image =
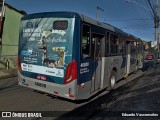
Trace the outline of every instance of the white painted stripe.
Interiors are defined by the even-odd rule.
[[[23,71],[28,71],[29,72],[41,74],[53,76],[60,77],[64,77],[64,70],[62,69],[53,68],[49,68],[45,66],[32,65],[32,64],[21,63],[21,67]]]

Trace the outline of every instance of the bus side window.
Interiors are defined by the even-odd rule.
[[[93,33],[92,36],[92,40],[91,47],[92,45],[91,49],[92,47],[92,52],[91,57],[97,60],[98,58],[99,60],[102,56],[102,41],[104,37],[104,35],[100,35],[100,34]]]
[[[137,48],[138,52],[141,52],[143,49],[143,43],[141,42],[137,42]]]
[[[136,54],[136,42],[132,41],[131,44],[131,54]]]
[[[119,40],[117,39],[119,39],[118,35],[111,34],[110,37],[110,54],[114,55],[118,54],[118,44]]]
[[[83,25],[82,30],[81,44],[81,50],[82,54],[81,54],[83,59],[87,58],[88,56],[89,58],[90,52],[90,27],[86,25]]]
[[[119,41],[119,52],[120,54],[124,54],[126,50],[125,51],[125,46],[124,37],[120,36]]]
[[[106,40],[105,51],[106,49],[105,54],[107,57],[109,54],[109,32],[107,32],[106,36]]]

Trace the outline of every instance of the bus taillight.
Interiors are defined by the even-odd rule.
[[[21,64],[20,57],[20,56],[18,56],[18,69],[21,74],[22,72]]]
[[[153,58],[153,56],[151,55],[147,55],[146,58],[146,60],[152,60]]]
[[[67,84],[71,82],[76,79],[77,79],[77,62],[75,61],[73,61],[69,64],[68,65],[66,69],[66,72],[65,77],[64,84]]]

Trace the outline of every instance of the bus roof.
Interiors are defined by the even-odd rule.
[[[120,29],[107,23],[102,22],[95,20],[92,18],[86,16],[82,14],[74,12],[61,11],[57,11],[55,12],[48,12],[36,13],[27,15],[23,17],[22,16],[22,20],[24,20],[36,18],[51,17],[54,15],[54,16],[56,15],[58,17],[63,17],[61,16],[68,17],[79,17],[82,21],[98,26],[102,28],[110,30],[110,31],[115,32],[121,34],[125,36],[127,36],[134,39],[138,41],[141,41],[141,39],[136,37],[132,35],[127,33]]]
[[[79,14],[81,17],[83,21],[87,22],[100,27],[104,28],[117,33],[130,37],[137,40],[137,41],[141,41],[141,39],[132,35],[127,33],[120,29],[107,23],[101,22],[100,22],[89,17],[85,16],[81,14]]]

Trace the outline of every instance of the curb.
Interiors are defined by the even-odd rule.
[[[145,75],[144,75],[146,72],[145,71],[144,72],[140,70],[138,72],[136,76],[133,75],[133,73],[126,78],[122,80],[120,80],[120,82],[118,82],[115,87],[116,90],[118,88],[130,82],[140,78]],[[132,76],[131,76],[132,75]],[[132,77],[133,76],[133,77]]]
[[[0,80],[14,77],[17,77],[18,76],[17,72],[18,74],[17,69],[11,69],[9,70],[1,70],[0,73]]]
[[[9,75],[4,75],[0,76],[0,80],[9,78],[16,77],[17,77],[17,74],[7,74]]]

